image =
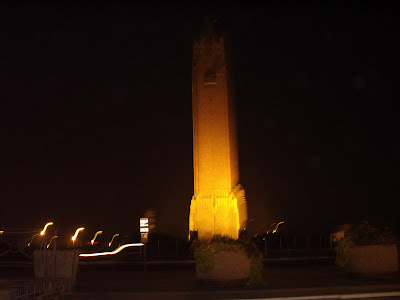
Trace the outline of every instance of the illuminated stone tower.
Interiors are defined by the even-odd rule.
[[[218,234],[238,238],[239,232],[246,227],[247,217],[247,205],[244,190],[239,183],[238,152],[235,113],[232,82],[227,54],[227,48],[223,37],[216,32],[213,23],[209,22],[205,27],[199,38],[194,41],[194,45],[192,65],[192,99],[193,121],[193,150],[194,172],[194,194],[192,198],[190,207],[189,226],[190,234],[196,232],[199,239],[204,240]]]

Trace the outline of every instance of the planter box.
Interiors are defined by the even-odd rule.
[[[34,255],[34,269],[36,278],[56,279],[66,279],[70,282],[70,286],[69,290],[72,290],[75,285],[76,280],[78,271],[78,266],[80,250],[66,250],[56,251],[56,255],[54,257],[54,252],[50,250],[35,250]]]
[[[226,286],[238,286],[246,284],[249,278],[250,274],[250,260],[246,255],[242,253],[238,253],[231,251],[224,251],[214,254],[213,259],[213,269],[205,273],[200,272],[196,265],[196,275],[198,279],[209,285]]]
[[[350,262],[346,269],[348,272],[363,275],[368,275],[398,272],[398,260],[397,245],[392,244],[390,245],[376,245],[360,246],[356,246],[350,249]]]

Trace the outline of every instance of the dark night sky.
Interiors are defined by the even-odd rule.
[[[191,66],[192,44],[210,7],[167,5],[45,5],[33,6],[20,4],[3,7],[0,13],[1,63],[0,146],[1,168],[0,195],[1,199],[0,222],[1,227],[38,227],[53,219],[65,233],[82,224],[92,231],[137,231],[138,219],[150,207],[157,211],[160,228],[165,232],[187,235],[189,206],[193,191],[191,100]],[[337,224],[358,222],[365,219],[377,224],[389,224],[398,229],[399,195],[396,183],[399,137],[395,129],[397,114],[393,104],[400,82],[398,24],[394,8],[373,5],[327,6],[296,5],[272,1],[262,5],[221,4],[210,10],[231,33],[237,110],[241,182],[247,193],[249,217],[255,219],[253,228],[285,219],[291,231],[327,231]]]

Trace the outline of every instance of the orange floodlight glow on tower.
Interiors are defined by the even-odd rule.
[[[93,245],[98,235],[102,234],[103,232],[104,231],[100,231],[96,232],[96,233],[91,241],[92,246]]]
[[[114,255],[118,253],[124,249],[128,247],[141,246],[145,245],[142,243],[134,243],[132,244],[126,244],[119,247],[113,251],[109,252],[91,253],[85,254],[81,254],[78,256],[83,257],[94,257],[99,256]]]
[[[244,230],[247,224],[247,203],[244,190],[239,181],[239,167],[235,109],[233,93],[233,83],[227,42],[210,21],[205,24],[204,29],[193,45],[192,68],[192,108],[193,130],[193,159],[194,191],[190,206],[189,223],[189,236],[196,236],[201,241],[210,239],[215,235],[225,235],[235,239],[239,238],[239,233]]]
[[[42,235],[42,237],[45,233],[47,229],[47,227],[53,225],[53,222],[48,222],[44,227],[42,231],[41,230],[40,235]]]
[[[115,237],[119,236],[119,234],[114,234],[114,235],[109,243],[109,247],[110,247]]]

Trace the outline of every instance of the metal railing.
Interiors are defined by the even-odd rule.
[[[54,279],[50,280],[46,279],[36,279],[32,280],[17,282],[6,286],[2,286],[2,289],[6,289],[11,290],[11,299],[19,300],[32,299],[57,299],[58,296],[60,298],[64,295],[70,291],[70,281],[65,279]]]

